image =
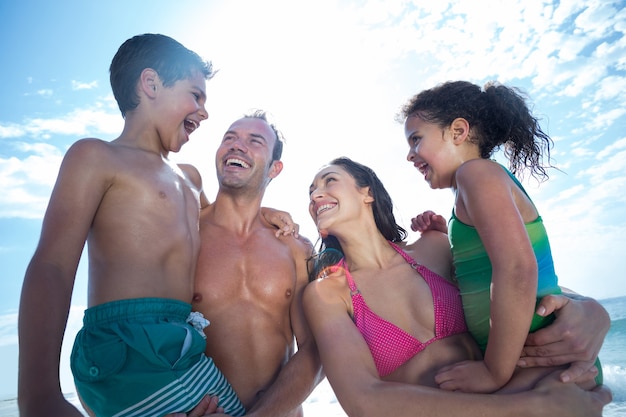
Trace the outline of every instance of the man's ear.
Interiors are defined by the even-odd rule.
[[[278,160],[277,161],[273,161],[269,171],[268,176],[270,180],[273,179],[279,175],[283,168],[283,164],[282,161]]]
[[[469,123],[466,119],[462,118],[457,118],[453,120],[450,126],[450,130],[452,134],[454,144],[460,144],[464,142],[469,136],[469,127],[470,129]]]
[[[156,96],[158,87],[163,84],[160,83],[160,79],[157,72],[150,68],[145,68],[140,75],[140,88],[143,93],[152,99]]]

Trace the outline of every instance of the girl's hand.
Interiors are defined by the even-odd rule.
[[[443,367],[436,375],[434,380],[439,386],[439,388],[449,391],[458,391],[470,393],[492,393],[499,389],[504,384],[499,384],[487,367],[484,361],[468,361],[470,360]]]
[[[448,233],[447,220],[442,216],[437,214],[429,210],[422,213],[411,219],[411,230],[422,233],[429,230],[434,230],[439,231],[446,234]]]

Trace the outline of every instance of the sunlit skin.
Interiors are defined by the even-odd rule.
[[[170,87],[163,87],[158,75],[146,71],[146,78],[155,89],[147,88],[147,98],[139,106],[147,105],[148,123],[155,125],[150,141],[150,130],[141,128],[143,119],[137,122],[138,110],[127,113],[127,127],[119,138],[111,142],[112,149],[121,150],[108,161],[99,159],[110,166],[111,174],[115,173],[118,186],[109,189],[94,218],[92,231],[89,235],[90,268],[89,306],[122,298],[154,297],[175,298],[189,303],[193,293],[193,275],[199,247],[198,218],[200,207],[209,203],[202,193],[200,177],[194,167],[170,163],[167,158],[169,152],[177,152],[189,139],[189,135],[208,117],[204,104],[206,98],[204,78],[198,72],[193,78],[177,81]],[[127,147],[134,144],[140,147],[143,143],[160,145],[160,149],[155,148],[143,158]],[[123,272],[131,268],[136,271],[133,280],[128,280]],[[183,204],[173,204],[179,197],[169,202],[174,196],[184,196]],[[133,265],[140,265],[144,273],[140,273]],[[144,250],[146,242],[150,242],[150,251]],[[132,135],[136,128],[144,134]],[[161,154],[158,159],[152,157],[150,153]],[[124,180],[122,176],[126,170],[129,175]],[[133,208],[123,214],[124,207]],[[165,116],[155,117],[163,111]],[[141,178],[143,183],[133,184]],[[117,259],[114,264],[107,259]],[[138,203],[128,204],[136,199]]]
[[[405,135],[409,148],[407,159],[418,170],[433,189],[456,188],[455,173],[461,164],[470,159],[478,158],[479,154],[471,152],[471,148],[459,147],[458,143],[459,134],[455,133],[452,127],[444,129],[434,124],[426,122],[418,117],[408,117],[405,122]]]
[[[125,127],[119,138],[109,142],[91,138],[79,140],[69,149],[62,163],[43,223],[40,241],[26,273],[23,290],[20,317],[20,404],[35,405],[49,415],[82,415],[63,399],[58,387],[59,354],[77,266],[87,240],[89,251],[89,306],[120,299],[148,297],[161,297],[190,302],[193,294],[193,280],[200,243],[198,224],[200,208],[206,204],[198,171],[189,165],[178,166],[168,160],[169,152],[176,152],[189,139],[189,135],[208,117],[204,104],[206,96],[204,78],[199,74],[164,88],[157,73],[150,69],[144,69],[137,84],[140,105],[126,114]]]
[[[244,194],[254,197],[266,187],[272,179],[279,174],[282,169],[282,161],[271,161],[272,152],[275,141],[275,135],[271,128],[263,120],[251,118],[243,118],[233,123],[224,135],[221,143],[216,153],[216,169],[219,183],[223,184],[224,192],[228,192],[231,188],[237,192],[243,190]]]
[[[177,81],[178,85],[176,89],[170,88],[164,88],[160,82],[156,87],[161,91],[164,96],[164,100],[159,101],[159,105],[164,107],[161,109],[155,109],[155,115],[162,111],[167,117],[153,118],[154,125],[159,135],[162,139],[164,148],[172,152],[178,152],[184,144],[188,142],[190,138],[190,134],[200,126],[201,121],[208,119],[208,114],[205,108],[206,96],[206,83],[201,73],[197,73],[190,78]],[[189,116],[184,118],[182,123],[176,124],[177,118],[187,113]],[[171,127],[176,127],[173,131]]]
[[[540,384],[543,388],[557,389],[547,397],[521,393],[514,396],[485,395],[465,395],[427,387],[436,387],[435,376],[439,367],[459,360],[477,358],[477,349],[469,334],[462,334],[438,340],[382,380],[379,376],[369,350],[351,317],[352,304],[345,274],[340,269],[309,284],[304,295],[305,311],[318,345],[324,368],[335,393],[347,415],[377,416],[381,415],[408,416],[420,415],[439,416],[459,415],[474,416],[550,416],[565,410],[571,415],[586,415],[579,404],[561,402],[554,403],[555,395],[565,395],[571,400],[585,398],[563,390],[572,385],[555,385],[543,380]],[[391,247],[375,226],[371,207],[372,199],[367,188],[359,188],[353,179],[341,166],[327,166],[318,173],[309,188],[310,199],[309,212],[322,233],[332,234],[339,240],[348,266],[360,292],[372,310],[382,317],[424,341],[433,336],[433,320],[432,297],[428,288],[411,267]],[[447,238],[443,233],[425,232],[414,244],[402,245],[403,249],[419,263],[423,264],[445,277],[450,277],[451,259]],[[519,374],[515,383],[511,383],[507,390],[518,391],[534,385],[537,380]],[[554,407],[550,412],[546,407]]]
[[[320,232],[331,234],[339,239],[352,275],[360,291],[372,309],[378,314],[421,340],[428,340],[434,337],[434,326],[432,297],[426,283],[387,242],[376,227],[371,210],[372,197],[366,188],[357,187],[353,177],[342,167],[332,165],[321,169],[311,184],[309,211]],[[344,274],[340,271],[309,285],[305,294],[305,307],[320,350],[327,375],[339,399],[348,410],[352,407],[352,395],[356,395],[358,382],[373,378],[379,378],[368,347],[351,320],[352,308],[349,288]],[[438,340],[383,379],[435,387],[434,374],[441,366],[465,359],[476,358],[479,354],[469,334],[461,334]],[[451,263],[445,235],[432,231],[413,244],[403,246],[407,253],[445,277],[451,277]]]
[[[290,236],[275,237],[275,228],[265,221],[260,212],[260,206],[266,187],[282,170],[282,161],[272,161],[272,151],[277,140],[273,131],[264,120],[253,118],[241,118],[228,128],[216,153],[216,170],[220,186],[215,202],[201,213],[200,224],[202,247],[197,270],[193,307],[211,320],[212,324],[205,329],[207,336],[207,355],[211,356],[227,378],[246,407],[249,416],[302,416],[302,403],[320,380],[320,363],[310,331],[304,319],[301,302],[302,291],[307,283],[306,260],[314,250],[307,238]],[[297,353],[294,348],[294,335],[297,342]]]
[[[423,120],[418,116],[409,116],[405,122],[405,134],[409,149],[407,158],[423,176],[432,188],[451,188],[455,194],[454,213],[460,221],[476,228],[487,251],[492,265],[491,306],[491,324],[489,341],[483,361],[464,362],[442,368],[435,380],[442,389],[489,393],[497,391],[509,381],[515,371],[520,352],[526,339],[535,307],[537,286],[537,266],[534,252],[524,225],[538,218],[537,211],[531,201],[497,164],[481,157],[478,145],[470,140],[471,129],[466,119],[457,118],[446,128]],[[583,383],[586,388],[593,387],[588,383]]]

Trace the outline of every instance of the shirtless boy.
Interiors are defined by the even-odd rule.
[[[111,142],[91,138],[83,139],[71,146],[64,159],[44,218],[39,244],[26,272],[20,306],[18,400],[21,416],[82,416],[80,412],[64,399],[59,385],[59,358],[77,267],[86,240],[89,248],[89,292],[83,327],[75,342],[71,363],[79,396],[89,413],[108,416],[133,412],[144,417],[193,408],[207,392],[219,396],[221,406],[231,415],[243,415],[243,406],[211,359],[206,357],[201,319],[189,323],[195,268],[200,245],[198,226],[200,208],[207,204],[197,170],[189,165],[178,166],[168,160],[169,152],[178,152],[208,114],[205,108],[206,82],[213,74],[211,64],[169,37],[146,33],[127,40],[116,53],[110,68],[111,85],[125,122],[122,134]]]

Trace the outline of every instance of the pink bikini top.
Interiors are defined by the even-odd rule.
[[[429,287],[432,294],[435,320],[435,337],[425,342],[420,341],[400,328],[380,317],[370,309],[357,287],[343,259],[338,266],[344,267],[351,294],[353,309],[353,320],[363,336],[372,354],[379,375],[383,377],[391,373],[407,361],[420,352],[433,342],[455,334],[467,332],[459,289],[444,278],[425,267],[419,264],[394,243],[389,242],[394,249],[421,275]]]

